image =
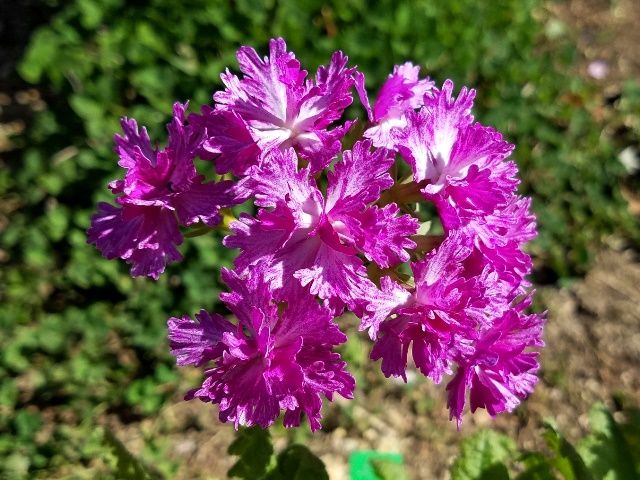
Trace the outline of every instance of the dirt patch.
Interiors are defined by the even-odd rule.
[[[580,70],[583,75],[598,79],[600,73],[604,76],[598,80],[615,91],[619,91],[622,82],[631,78],[640,79],[640,28],[640,11],[637,0],[619,0],[613,2],[609,0],[570,0],[568,1],[551,3],[549,7],[556,17],[571,27],[574,33],[576,44],[581,55]]]

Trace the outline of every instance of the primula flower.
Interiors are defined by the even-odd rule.
[[[356,310],[358,302],[377,289],[367,276],[360,254],[384,268],[409,260],[407,249],[415,248],[415,244],[409,237],[417,231],[418,221],[408,215],[398,215],[399,209],[394,203],[381,208],[372,204],[379,199],[381,190],[390,187],[393,182],[388,172],[394,160],[387,150],[380,149],[371,151],[370,141],[357,142],[351,151],[345,151],[342,158],[328,175],[326,196],[321,193],[308,168],[298,169],[298,159],[293,150],[275,151],[263,168],[254,172],[247,187],[253,190],[257,204],[262,207],[255,218],[245,214],[230,226],[234,235],[224,238],[224,245],[230,248],[240,248],[241,252],[234,262],[238,271],[243,272],[253,265],[264,263],[269,267],[264,272],[273,287],[287,297],[298,287],[298,280],[303,286],[310,285],[311,293],[332,304],[338,314],[345,303]]]
[[[221,219],[218,209],[238,203],[232,181],[203,182],[204,176],[197,175],[193,161],[202,139],[200,134],[184,123],[185,104],[175,103],[172,120],[167,126],[169,138],[166,148],[161,150],[153,148],[145,127],[140,129],[134,119],[124,118],[121,122],[124,134],[115,136],[115,150],[119,157],[118,165],[126,170],[124,179],[111,182],[109,186],[112,192],[117,195],[115,206],[103,202],[98,205],[98,213],[92,217],[91,225],[87,232],[89,243],[95,244],[107,259],[122,258],[132,265],[131,272],[133,276],[145,275],[157,279],[168,263],[179,261],[182,257],[176,247],[182,243],[182,236],[179,229],[180,225],[188,226],[200,221],[209,226],[215,226]]]
[[[230,170],[239,175],[245,174],[248,167],[259,163],[261,153],[277,147],[284,149],[293,146],[300,156],[308,160],[313,172],[321,171],[340,150],[340,141],[353,122],[328,130],[329,126],[341,117],[344,109],[352,103],[351,89],[354,84],[355,68],[346,68],[348,59],[341,51],[335,52],[329,65],[319,67],[314,81],[306,80],[307,72],[301,69],[300,64],[293,53],[288,51],[284,40],[280,38],[270,40],[268,57],[261,58],[253,48],[242,46],[236,54],[243,77],[239,78],[228,70],[220,76],[227,89],[214,93],[215,109],[204,108],[200,119],[195,120],[205,131],[206,139],[201,148],[215,159],[220,173]]]
[[[373,146],[392,149],[397,145],[392,133],[392,129],[406,126],[405,113],[410,110],[415,110],[423,105],[424,95],[431,91],[435,84],[429,78],[419,79],[420,66],[415,66],[409,62],[400,65],[396,65],[379,92],[372,110],[364,85],[364,75],[358,71],[355,76],[356,87],[361,101],[367,110],[369,121],[374,124],[364,132],[363,136],[372,140]]]
[[[187,397],[218,404],[220,421],[235,423],[235,427],[257,425],[266,428],[284,411],[284,425],[288,427],[299,426],[303,412],[307,417],[313,432],[320,427],[322,395],[331,400],[336,392],[346,398],[352,398],[355,381],[345,369],[345,363],[332,348],[346,341],[346,337],[333,322],[331,312],[319,304],[314,297],[301,289],[283,303],[278,303],[273,299],[270,287],[262,278],[262,272],[256,270],[248,277],[243,278],[223,268],[221,276],[232,292],[221,294],[221,298],[238,319],[236,326],[222,317],[201,312],[196,323],[185,317],[181,319],[172,318],[168,321],[170,345],[179,365],[191,364],[199,366],[214,361],[214,366],[206,371],[206,378],[201,387],[188,393]]]

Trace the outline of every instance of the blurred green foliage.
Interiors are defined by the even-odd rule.
[[[305,446],[298,444],[290,444],[279,453],[275,455],[269,430],[265,430],[259,427],[242,428],[237,434],[236,438],[229,447],[228,454],[239,457],[228,473],[229,478],[238,478],[246,480],[329,480],[324,463]]]
[[[132,455],[114,434],[108,430],[104,430],[103,435],[103,440],[106,445],[111,451],[116,463],[116,470],[115,474],[116,478],[123,480],[152,480],[161,479],[162,476],[151,472],[149,467],[143,464],[139,459]]]
[[[640,478],[640,451],[637,447],[638,433],[640,429],[638,410],[630,408],[620,413],[622,420],[617,421],[609,410],[602,405],[594,405],[590,415],[591,433],[580,440],[576,447],[564,437],[551,421],[545,427],[544,438],[547,448],[546,452],[518,450],[512,439],[502,434],[488,430],[482,430],[462,442],[460,453],[451,468],[451,480],[508,480],[512,478],[520,480],[628,480]]]
[[[574,275],[585,270],[593,247],[612,231],[637,242],[639,235],[618,188],[622,172],[613,142],[592,117],[590,106],[596,101],[594,88],[570,73],[575,51],[567,44],[563,25],[547,19],[539,0],[454,1],[277,0],[145,0],[72,0],[63,2],[48,0],[58,11],[48,25],[35,31],[18,72],[26,80],[40,85],[49,106],[34,116],[26,133],[16,141],[23,147],[9,156],[0,172],[0,217],[9,220],[1,235],[2,267],[0,274],[0,456],[0,474],[15,478],[52,477],[66,464],[85,464],[95,457],[98,443],[91,434],[97,416],[111,412],[127,422],[155,413],[177,389],[177,373],[167,352],[165,322],[168,316],[216,308],[219,266],[230,264],[233,253],[220,248],[220,233],[187,240],[182,248],[186,262],[170,268],[158,282],[130,278],[124,263],[104,261],[93,247],[86,244],[85,231],[96,202],[109,199],[105,183],[119,176],[111,141],[121,116],[132,116],[148,126],[153,138],[160,139],[173,101],[191,99],[194,105],[208,102],[225,67],[236,68],[234,53],[240,44],[251,44],[264,53],[269,38],[281,34],[310,71],[328,60],[333,49],[343,49],[366,74],[371,93],[380,86],[393,65],[410,59],[440,83],[446,78],[478,88],[477,117],[501,130],[518,147],[515,154],[523,176],[522,192],[533,196],[540,223],[540,238],[532,247],[540,271],[550,273],[552,279]],[[631,84],[620,102],[621,116],[630,115],[640,103],[640,96]],[[356,106],[349,113],[363,115]]]
[[[512,456],[516,449],[515,442],[510,438],[491,430],[482,430],[463,442],[460,447],[460,452],[452,468],[452,476],[454,480],[462,480],[491,479],[501,480],[508,477],[508,471],[503,463]]]

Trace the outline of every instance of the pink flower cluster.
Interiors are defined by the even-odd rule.
[[[231,270],[222,269],[222,278],[230,291],[220,296],[235,320],[203,311],[195,316],[168,319],[170,349],[180,365],[206,366],[204,383],[186,396],[217,404],[221,421],[269,427],[282,413],[285,426],[298,426],[304,413],[313,431],[320,428],[322,398],[353,397],[355,382],[334,347],[348,340],[335,321],[347,310],[358,316],[373,341],[371,359],[380,360],[383,374],[406,379],[407,369],[414,367],[437,384],[446,377],[450,415],[460,425],[468,398],[471,410],[484,407],[491,415],[512,410],[534,389],[545,314],[526,313],[533,295],[527,278],[533,263],[522,247],[537,235],[529,198],[517,195],[517,165],[508,158],[513,148],[498,132],[475,121],[471,113],[475,91],[462,88],[456,97],[451,80],[438,89],[432,80],[419,78],[419,68],[408,63],[394,67],[371,108],[363,76],[340,51],[310,79],[282,39],[273,39],[267,57],[261,58],[252,47],[240,47],[237,56],[242,76],[227,71],[221,75],[225,89],[213,94],[214,106],[204,106],[185,120],[185,106],[176,102],[165,149],[153,148],[145,129],[129,118],[122,121],[124,135],[114,137],[124,177],[109,184],[117,206],[101,202],[87,235],[107,258],[122,258],[131,264],[131,274],[158,278],[167,264],[180,260],[181,228],[200,222],[213,228],[221,221],[220,210],[251,200],[255,214],[242,213],[231,225],[223,246],[240,251]],[[369,117],[361,140],[348,135],[355,121],[343,121],[344,111],[352,102],[355,89]],[[212,162],[218,176],[235,180],[206,181],[196,173],[195,158]],[[429,223],[440,226],[439,234],[429,234]],[[427,220],[428,203],[437,214]]]

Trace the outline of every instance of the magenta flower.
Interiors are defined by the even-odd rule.
[[[376,341],[370,357],[374,360],[382,359],[382,371],[386,376],[395,375],[405,379],[409,346],[416,365],[424,375],[429,377],[436,383],[440,382],[444,374],[451,373],[451,364],[459,348],[467,348],[465,339],[471,336],[490,300],[485,296],[487,273],[482,271],[476,276],[467,275],[465,264],[472,251],[463,235],[454,232],[434,251],[430,253],[422,260],[411,265],[416,286],[408,291],[388,278],[384,279],[383,290],[389,292],[394,290],[398,302],[395,306],[391,303],[381,304],[374,298],[367,308],[368,313],[363,320],[361,328],[369,328],[371,335]],[[402,290],[407,293],[401,295]]]
[[[503,140],[501,134],[491,128],[475,123],[471,112],[475,91],[463,88],[457,99],[452,98],[453,83],[447,80],[441,91],[434,90],[432,96],[425,97],[425,106],[418,112],[410,111],[406,112],[407,124],[405,128],[394,130],[397,147],[412,168],[415,182],[426,184],[422,190],[426,198],[438,204],[448,203],[458,213],[459,221],[455,224],[446,224],[447,228],[458,228],[470,211],[474,216],[492,213],[495,207],[505,203],[513,193],[518,183],[516,176],[518,170],[514,162],[504,162],[514,147]],[[455,220],[449,215],[442,219],[451,223]]]
[[[322,395],[331,400],[336,392],[346,398],[352,398],[355,381],[345,369],[345,364],[332,349],[347,340],[333,322],[331,312],[317,303],[314,297],[301,289],[283,305],[274,301],[269,285],[262,280],[262,271],[253,271],[249,277],[242,277],[223,268],[222,275],[231,292],[220,295],[239,322],[236,327],[219,316],[200,312],[199,323],[189,323],[187,318],[180,319],[172,318],[168,321],[170,345],[180,364],[200,365],[213,361],[215,365],[206,371],[206,379],[201,387],[188,393],[187,397],[218,404],[220,421],[235,423],[235,427],[257,425],[266,428],[284,411],[284,425],[288,427],[299,426],[302,413],[307,416],[312,432],[320,428]]]
[[[537,236],[536,219],[530,210],[531,204],[531,198],[513,195],[508,199],[506,204],[496,208],[492,214],[482,217],[470,218],[467,224],[462,228],[473,241],[477,254],[482,257],[475,261],[481,264],[489,263],[502,280],[523,293],[531,285],[525,278],[531,273],[533,266],[530,256],[523,249],[524,245]],[[441,211],[447,211],[446,207],[441,207]]]
[[[526,315],[522,312],[531,304],[531,296],[519,303],[508,310],[488,327],[481,330],[472,350],[465,354],[460,355],[458,371],[448,385],[450,417],[456,419],[460,427],[466,399],[466,392],[470,390],[470,405],[472,413],[478,408],[484,408],[492,416],[504,411],[511,411],[532,392],[538,380],[537,373],[539,366],[538,360],[539,352],[528,350],[532,347],[543,347],[542,332],[545,314],[536,314]]]
[[[381,369],[386,376],[399,376],[405,380],[409,351],[417,368],[436,383],[440,383],[444,375],[452,374],[455,364],[459,364],[457,373],[448,386],[451,415],[461,423],[464,404],[465,389],[471,389],[472,409],[485,408],[492,415],[504,410],[512,410],[532,389],[536,381],[537,352],[523,351],[529,347],[542,346],[541,331],[544,317],[540,315],[523,315],[522,311],[529,305],[528,301],[512,306],[521,290],[515,290],[494,271],[489,264],[479,264],[485,257],[475,255],[468,238],[460,232],[452,232],[436,250],[412,265],[416,287],[408,291],[388,278],[383,279],[383,292],[394,292],[397,303],[383,302],[373,299],[362,323],[362,328],[370,328],[376,341],[371,353],[372,360],[382,359]]]
[[[420,67],[407,62],[401,65],[396,65],[378,94],[373,110],[371,108],[364,84],[364,75],[358,71],[355,76],[356,86],[360,99],[367,111],[369,120],[373,125],[364,132],[363,136],[372,140],[373,146],[391,149],[395,148],[396,142],[392,132],[394,128],[406,126],[405,112],[422,107],[424,95],[431,91],[435,84],[428,78],[420,80],[419,75]]]
[[[168,320],[169,340],[171,353],[176,359],[179,366],[191,365],[199,367],[217,359],[223,354],[225,347],[222,341],[223,334],[227,332],[233,332],[237,327],[219,314],[211,314],[202,309],[195,317],[196,321],[191,320],[187,315],[180,318],[172,317]]]
[[[367,276],[359,253],[384,268],[409,260],[407,249],[415,248],[415,244],[409,237],[417,231],[418,221],[408,215],[398,215],[399,209],[394,203],[382,208],[372,204],[379,199],[381,190],[389,187],[393,182],[388,172],[394,160],[384,149],[370,151],[370,142],[357,142],[351,151],[345,151],[342,159],[328,175],[327,195],[323,196],[307,168],[297,170],[298,159],[292,149],[284,152],[274,151],[265,166],[253,174],[249,183],[260,209],[256,218],[244,214],[230,226],[234,235],[225,238],[224,245],[230,248],[241,248],[235,264],[240,273],[257,264],[268,264],[265,273],[273,288],[288,296],[299,284],[310,285],[310,292],[331,303],[339,312],[344,303],[357,310],[357,303],[377,289]]]
[[[253,48],[242,46],[236,54],[243,77],[239,78],[227,71],[220,76],[227,89],[215,93],[216,110],[204,109],[200,123],[205,129],[206,139],[202,146],[211,156],[218,155],[216,161],[220,172],[230,170],[237,174],[245,174],[248,166],[259,164],[259,154],[277,147],[285,150],[293,145],[300,156],[308,160],[313,172],[321,171],[341,149],[340,141],[353,122],[347,122],[343,126],[328,130],[329,126],[340,118],[344,109],[352,103],[351,89],[354,84],[355,68],[346,68],[348,58],[341,52],[335,52],[329,65],[319,67],[314,81],[306,80],[307,72],[301,69],[300,64],[292,52],[287,51],[285,41],[279,38],[270,41],[269,56],[262,59]],[[235,158],[240,150],[239,158]]]
[[[204,177],[197,175],[193,161],[201,142],[201,135],[183,122],[186,105],[175,103],[172,121],[168,124],[169,140],[165,149],[159,150],[152,147],[145,128],[139,129],[135,120],[124,118],[121,123],[125,136],[115,135],[116,149],[120,159],[118,164],[126,170],[124,179],[112,182],[109,186],[112,192],[117,195],[116,201],[119,207],[101,202],[87,232],[88,242],[96,245],[107,259],[122,258],[132,265],[131,272],[133,276],[145,275],[157,279],[168,263],[179,261],[182,257],[176,247],[182,243],[182,236],[179,229],[180,225],[188,226],[198,222],[214,227],[221,220],[219,209],[238,203],[232,182],[203,182]]]
[[[530,257],[522,251],[523,244],[536,237],[535,218],[530,211],[530,200],[517,196],[515,192],[518,184],[516,163],[506,160],[514,148],[495,130],[475,122],[471,112],[475,91],[463,88],[457,98],[452,98],[453,82],[446,81],[441,91],[435,90],[425,98],[425,106],[418,112],[410,111],[406,113],[407,127],[393,130],[398,150],[412,167],[414,181],[422,186],[423,196],[437,206],[445,230],[464,230],[477,247],[503,276],[511,276],[513,286],[519,285],[531,269]]]
[[[87,231],[88,242],[94,244],[101,251],[103,256],[108,259],[122,258],[132,266],[130,272],[132,276],[149,276],[157,280],[167,264],[180,261],[182,256],[175,246],[182,244],[182,237],[175,219],[175,214],[171,209],[160,206],[142,206],[125,204],[119,207],[103,202],[98,204],[98,211],[91,219],[91,225]]]
[[[241,73],[238,77],[226,70],[221,76],[225,89],[213,94],[214,104],[184,119],[186,106],[176,102],[165,149],[153,147],[146,130],[130,119],[122,119],[123,134],[114,137],[124,177],[109,184],[116,204],[99,203],[87,236],[107,258],[122,258],[131,264],[131,274],[158,277],[169,263],[180,260],[181,228],[199,222],[211,227],[221,221],[220,209],[252,199],[256,214],[241,213],[222,242],[226,247],[239,249],[234,271],[221,270],[230,291],[219,296],[237,320],[200,310],[193,321],[189,316],[168,319],[169,346],[178,364],[206,368],[202,384],[185,396],[218,405],[220,420],[239,425],[269,427],[282,414],[285,427],[298,426],[304,413],[313,431],[320,428],[322,398],[353,397],[354,381],[334,348],[347,340],[333,320],[347,309],[361,318],[360,330],[367,330],[374,343],[370,358],[381,361],[383,375],[406,378],[410,363],[436,384],[451,375],[447,386],[450,415],[460,426],[468,396],[471,410],[484,407],[491,415],[514,409],[535,386],[544,314],[524,314],[533,294],[527,275],[532,271],[532,260],[523,247],[538,234],[530,198],[518,196],[518,169],[509,158],[513,148],[496,130],[476,122],[471,112],[476,91],[462,88],[456,97],[450,79],[439,90],[429,78],[420,79],[419,68],[408,62],[395,67],[381,88],[373,108],[369,104],[363,74],[347,66],[347,57],[338,50],[311,80],[282,38],[270,40],[269,55],[263,58],[252,48],[243,45],[236,53]],[[369,125],[351,150],[342,151],[341,142],[354,121],[340,122],[351,101],[354,86],[368,113]],[[195,171],[195,157],[211,161],[217,173],[235,181],[208,182]],[[412,176],[396,183],[390,174],[397,153],[411,166]],[[424,223],[424,202],[434,204],[438,218],[431,219],[444,231],[432,234]]]

